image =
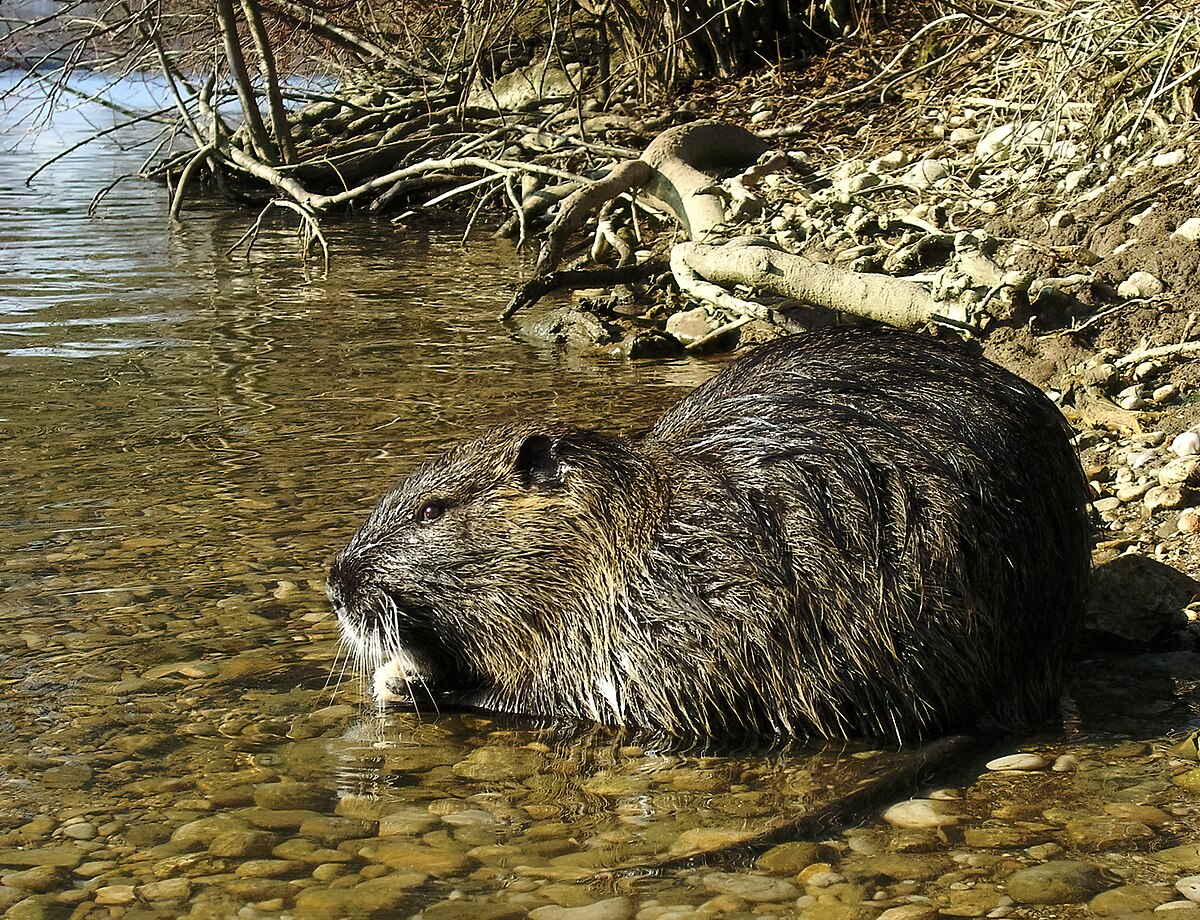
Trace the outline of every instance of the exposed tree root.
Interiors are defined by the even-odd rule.
[[[574,269],[563,270],[536,276],[521,286],[500,316],[501,321],[510,319],[519,311],[531,305],[553,290],[608,286],[648,280],[668,268],[663,262],[645,262],[621,267],[586,270]]]
[[[671,257],[672,271],[685,289],[689,287],[702,299],[714,299],[707,288],[698,288],[693,279],[699,278],[722,288],[737,285],[771,293],[828,309],[904,328],[917,328],[940,317],[939,306],[921,285],[884,275],[859,273],[820,263],[767,246],[732,243],[725,245],[685,242],[674,246]],[[719,304],[740,314],[754,316],[765,307],[725,296]]]

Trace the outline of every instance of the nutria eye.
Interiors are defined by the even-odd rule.
[[[444,500],[434,499],[426,502],[419,507],[414,515],[414,520],[419,523],[431,523],[441,517],[451,505]]]

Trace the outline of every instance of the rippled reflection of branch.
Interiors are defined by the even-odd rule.
[[[314,242],[320,245],[323,256],[323,272],[327,275],[329,267],[329,249],[327,241],[314,214],[293,201],[277,198],[269,201],[259,214],[253,223],[239,239],[226,250],[226,256],[230,255],[246,243],[246,258],[248,259],[266,216],[273,208],[281,208],[293,211],[301,218],[299,230],[306,266],[308,254],[313,247]]]

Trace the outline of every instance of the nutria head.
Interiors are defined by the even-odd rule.
[[[624,440],[582,430],[525,427],[499,428],[435,458],[386,495],[332,565],[327,587],[345,640],[370,675],[377,700],[433,710],[444,704],[512,711],[552,711],[569,660],[588,651],[581,608],[616,593],[633,550],[643,542],[654,501],[653,471]]]

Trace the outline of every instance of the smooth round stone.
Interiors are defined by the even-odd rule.
[[[1000,757],[987,762],[986,769],[993,771],[1035,771],[1045,769],[1048,764],[1045,758],[1033,753],[1025,753],[1021,752]]]
[[[282,880],[262,878],[236,878],[221,882],[221,888],[223,892],[243,902],[252,903],[264,902],[288,897],[294,890],[292,886]]]
[[[272,858],[263,858],[259,859],[249,859],[239,863],[234,871],[237,876],[241,877],[266,878],[289,877],[301,875],[308,871],[308,864],[299,860],[292,860]]]
[[[981,917],[998,907],[1003,896],[993,886],[984,885],[978,887],[963,889],[952,889],[946,893],[950,904],[941,908],[940,913],[945,916],[956,917]]]
[[[1156,827],[1165,823],[1169,820],[1168,815],[1161,809],[1154,806],[1144,805],[1128,802],[1115,802],[1105,806],[1104,810],[1106,814],[1139,822],[1152,827]]]
[[[794,900],[803,893],[797,886],[788,881],[771,877],[734,873],[711,873],[702,877],[702,884],[710,890],[723,894],[730,894],[752,903],[771,902]]]
[[[257,827],[269,830],[277,830],[294,831],[301,827],[308,820],[325,817],[313,811],[299,809],[287,809],[281,810],[253,807],[242,809],[238,814],[251,824]]]
[[[479,865],[478,861],[462,853],[439,849],[398,838],[382,838],[360,849],[359,855],[373,862],[381,863],[403,871],[412,871],[440,877],[464,876]]]
[[[65,867],[48,865],[7,873],[0,877],[0,884],[22,891],[37,894],[49,892],[67,885],[70,879],[70,873]]]
[[[875,920],[931,920],[937,916],[937,910],[932,904],[925,904],[913,903],[890,908],[882,912]]]
[[[207,848],[211,842],[223,834],[233,831],[244,831],[248,828],[244,821],[227,815],[220,814],[197,819],[182,825],[175,830],[171,837],[172,843],[184,848]]]
[[[99,905],[112,906],[119,906],[131,904],[135,899],[135,886],[128,884],[117,884],[98,888],[95,893],[95,903]]]
[[[751,828],[694,828],[683,831],[670,843],[669,854],[673,857],[681,857],[692,856],[742,844],[759,836],[759,829]]]
[[[1176,890],[1191,902],[1200,903],[1200,875],[1193,875],[1178,880],[1175,885]]]
[[[43,839],[50,836],[57,826],[55,820],[47,815],[39,815],[19,828],[20,834],[24,837],[35,839]]]
[[[315,816],[307,819],[299,827],[299,836],[317,840],[322,845],[333,846],[347,840],[373,837],[377,830],[377,822],[352,818],[325,816]]]
[[[485,900],[458,898],[437,903],[425,908],[421,914],[422,920],[523,920],[527,915],[527,908],[518,903],[504,903],[493,900]]]
[[[37,897],[28,897],[11,906],[4,915],[5,920],[45,920],[49,915],[41,899]]]
[[[295,920],[339,920],[344,917],[373,916],[378,912],[391,911],[403,905],[411,898],[413,890],[424,884],[428,877],[423,874],[399,871],[379,878],[369,879],[345,888],[317,886],[303,890],[297,898],[294,913]]]
[[[1071,842],[1080,848],[1096,850],[1106,850],[1126,847],[1155,838],[1154,831],[1144,823],[1137,821],[1111,815],[1104,815],[1069,821],[1066,826],[1066,833]]]
[[[1075,755],[1069,754],[1064,754],[1057,757],[1051,768],[1055,772],[1074,772],[1078,766],[1079,760]]]
[[[455,827],[472,827],[492,825],[498,822],[497,817],[492,813],[483,809],[468,809],[460,812],[455,812],[442,816],[442,822]]]
[[[1179,869],[1192,872],[1200,872],[1200,844],[1192,843],[1164,849],[1149,853],[1149,857],[1157,861],[1166,863]]]
[[[1170,450],[1178,456],[1184,457],[1200,455],[1200,434],[1195,431],[1185,431],[1174,438],[1170,445]]]
[[[1126,885],[1100,893],[1090,900],[1087,906],[1091,912],[1101,916],[1115,916],[1142,911],[1151,911],[1172,898],[1172,892],[1168,886]]]
[[[93,775],[93,768],[81,763],[71,763],[48,768],[42,771],[40,778],[43,785],[52,787],[78,790],[90,785]]]
[[[1200,768],[1195,768],[1176,775],[1171,780],[1172,784],[1189,791],[1200,792]]]
[[[62,827],[62,834],[66,837],[77,840],[91,840],[97,836],[97,831],[94,825],[86,822],[75,823]]]
[[[272,850],[278,842],[275,836],[265,831],[251,830],[231,830],[217,836],[209,843],[208,852],[213,856],[227,858],[264,857],[270,855]]]
[[[473,751],[465,758],[452,767],[453,774],[466,779],[520,781],[542,772],[545,766],[546,756],[539,752],[525,748],[483,747]]]
[[[617,897],[598,901],[591,904],[577,907],[564,907],[556,905],[548,905],[531,910],[528,915],[531,920],[629,920],[633,915],[633,906],[628,897]]]
[[[821,860],[826,849],[819,844],[804,842],[789,842],[773,847],[757,859],[756,866],[761,870],[781,875],[795,875],[808,866]]]
[[[911,799],[892,806],[883,813],[882,818],[895,827],[912,829],[931,828],[956,824],[959,818],[952,813],[945,802],[927,799]]]
[[[884,853],[859,861],[846,859],[841,870],[851,882],[860,883],[898,882],[908,880],[924,881],[941,875],[953,868],[953,864],[948,857],[941,854],[912,854]]]
[[[1062,860],[1049,862],[1042,865],[1020,870],[1009,877],[1006,884],[1008,893],[1015,901],[1025,904],[1055,904],[1078,903],[1089,899],[1105,887],[1099,871],[1093,864],[1078,861]]]
[[[1049,833],[1035,828],[1016,826],[987,826],[966,828],[964,832],[964,843],[969,847],[991,849],[1021,849],[1044,842]]]
[[[398,836],[419,836],[440,826],[442,820],[436,815],[432,814],[424,807],[418,807],[414,806],[387,814],[379,819],[377,832],[379,837]]]
[[[258,806],[265,809],[286,810],[304,810],[325,813],[331,810],[334,804],[334,795],[329,789],[310,783],[288,781],[275,783],[264,783],[254,788],[254,800]]]
[[[185,900],[191,895],[192,883],[188,878],[171,878],[145,884],[137,888],[137,895],[144,900],[151,902],[158,901],[174,901]]]

